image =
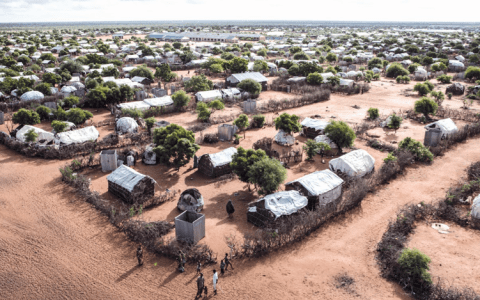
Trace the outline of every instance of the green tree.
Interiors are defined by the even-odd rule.
[[[333,86],[339,85],[340,83],[340,78],[337,76],[331,76],[327,78],[327,81]]]
[[[209,109],[207,104],[203,102],[198,102],[196,107],[197,117],[198,119],[204,122],[206,122],[208,121],[210,117],[212,112],[211,109]]]
[[[431,92],[430,86],[424,83],[418,83],[414,86],[413,90],[418,92],[419,95],[422,96],[426,95]]]
[[[270,194],[274,192],[279,188],[280,184],[284,182],[287,177],[287,171],[279,161],[274,159],[264,158],[256,162],[250,167],[248,173],[249,181],[254,184],[260,188],[259,194]]]
[[[451,83],[452,76],[449,76],[445,74],[438,76],[437,79],[438,81],[444,84]]]
[[[425,97],[422,97],[421,99],[415,102],[415,104],[414,109],[416,113],[420,113],[424,115],[426,119],[430,119],[429,116],[430,114],[435,115],[436,112],[438,108],[438,104],[433,100],[429,98]]]
[[[65,122],[57,120],[53,120],[55,121],[52,121],[51,126],[56,133],[60,133],[64,131],[66,129],[67,125]]]
[[[276,130],[283,130],[285,133],[290,134],[293,132],[298,132],[301,130],[301,126],[299,122],[299,118],[298,116],[293,114],[291,115],[287,113],[284,113],[278,117],[274,120]]]
[[[47,96],[48,96],[52,95],[51,86],[49,83],[41,83],[36,86],[35,86],[34,90],[38,91]]]
[[[31,129],[25,133],[25,138],[26,142],[35,142],[39,135],[36,133],[34,129]]]
[[[247,71],[248,69],[248,60],[238,57],[236,57],[234,58],[228,62],[228,70],[229,68],[232,73],[242,73]]]
[[[267,55],[267,53],[266,49],[261,49],[257,51],[257,55],[264,57],[268,56]]]
[[[267,72],[269,69],[267,62],[266,62],[262,60],[257,60],[254,62],[253,71],[258,72]]]
[[[299,71],[303,76],[307,76],[312,73],[319,72],[317,73],[321,73],[323,72],[323,68],[315,63],[316,62],[300,62],[299,65]]]
[[[48,107],[41,105],[42,106],[38,106],[36,109],[37,114],[39,115],[41,120],[44,120],[49,119],[49,115],[51,112],[51,111]]]
[[[307,76],[306,81],[310,84],[315,85],[319,85],[323,83],[323,78],[321,74],[317,72],[313,72],[315,73],[311,73]]]
[[[253,118],[253,122],[255,127],[258,128],[262,128],[265,123],[265,116],[263,115],[254,115]]]
[[[153,127],[156,121],[157,120],[153,117],[150,117],[145,119],[145,123],[147,127],[148,132],[150,135],[151,130]]]
[[[223,110],[225,107],[224,103],[220,100],[218,99],[216,99],[207,104],[209,108],[211,108],[213,114],[215,111],[216,110]]]
[[[250,149],[246,150],[242,147],[238,147],[236,152],[232,157],[232,162],[229,164],[232,170],[238,177],[241,181],[246,183],[250,183],[248,172],[253,164],[267,157],[266,153],[262,149],[256,150]],[[250,191],[250,185],[249,188]]]
[[[125,84],[121,84],[123,85],[120,85],[119,89],[121,101],[129,101],[133,100],[134,93],[134,89],[133,89],[129,86]]]
[[[386,72],[386,76],[391,78],[395,78],[398,76],[410,75],[409,74],[409,72],[399,63],[392,63],[388,68]]]
[[[445,98],[445,95],[440,91],[433,91],[429,94],[435,99],[435,102],[439,105],[441,105],[443,102]]]
[[[313,158],[318,152],[320,150],[326,151],[331,150],[331,148],[327,143],[321,142],[316,142],[315,140],[309,139],[302,148],[306,152],[307,156],[307,160],[312,160]]]
[[[104,77],[108,77],[112,76],[116,78],[118,78],[120,74],[120,73],[118,69],[114,67],[107,67],[102,70],[102,76]]]
[[[44,83],[48,83],[52,85],[53,86],[62,82],[62,77],[59,75],[52,73],[44,73],[42,77],[42,80]]]
[[[173,157],[173,165],[178,169],[189,162],[189,161],[200,148],[195,142],[195,136],[193,132],[185,130],[184,128],[176,124],[171,124],[162,128],[157,128],[154,130],[153,137],[154,142],[157,146],[153,149],[159,157],[160,162],[168,165]]]
[[[22,108],[17,111],[19,112],[14,113],[12,119],[13,123],[17,124],[26,125],[32,125],[39,124],[41,120],[39,115],[37,112],[28,110],[23,108]]]
[[[295,53],[293,56],[293,59],[296,60],[310,60],[310,58],[307,54],[302,51],[302,52]]]
[[[338,58],[337,59],[337,55],[331,52],[329,53],[328,53],[326,57],[325,57],[328,62],[333,63],[331,62],[336,62]]]
[[[189,80],[185,83],[185,89],[189,92],[193,92],[195,93],[201,91],[208,91],[213,89],[213,82],[206,77],[205,75],[201,74],[202,75],[194,76]]]
[[[233,125],[237,126],[238,127],[240,131],[245,130],[250,125],[249,122],[248,116],[244,114],[241,114],[238,118],[234,120]],[[244,132],[244,139],[246,135],[246,132]]]
[[[156,70],[154,77],[156,78],[160,78],[164,81],[169,82],[175,78],[176,76],[176,74],[172,72],[169,65],[167,64],[161,64],[160,67],[157,67]]]
[[[402,251],[400,256],[397,261],[405,274],[404,276],[409,278],[412,285],[419,286],[431,285],[432,283],[431,275],[428,273],[429,267],[431,260],[428,256],[424,254],[417,249],[412,249],[406,248],[402,250]]]
[[[180,91],[175,92],[171,97],[174,103],[174,104],[177,108],[186,107],[189,103],[191,99],[189,95],[184,91],[182,90],[178,90]]]
[[[440,71],[444,71],[448,69],[448,67],[442,62],[438,62],[440,63],[436,63],[432,65],[431,69],[435,72]]]
[[[236,57],[233,53],[229,52],[223,52],[220,57],[223,59],[228,61],[234,59]]]
[[[242,90],[247,92],[253,96],[256,96],[260,94],[262,90],[262,85],[258,82],[252,79],[245,79],[238,83],[237,87]]]
[[[400,116],[398,116],[394,113],[391,117],[389,123],[387,125],[390,129],[394,129],[396,134],[396,132],[400,127],[403,120]]]
[[[465,72],[465,77],[466,79],[475,80],[480,79],[480,67],[469,66]]]
[[[182,43],[178,42],[173,42],[175,43],[172,43],[173,48],[176,49],[180,49],[182,47]]]
[[[328,136],[330,140],[336,144],[340,152],[342,152],[342,148],[348,147],[352,146],[356,138],[355,132],[349,125],[342,121],[331,121],[330,125],[327,125],[324,131],[327,136]]]
[[[217,74],[220,73],[224,72],[224,68],[223,68],[222,64],[212,64],[210,67],[210,71]]]
[[[139,66],[137,67],[131,71],[130,72],[130,77],[132,78],[136,76],[148,78],[148,79],[152,80],[154,79],[154,75],[153,74],[148,67],[144,66]]]
[[[93,114],[87,110],[83,110],[79,108],[71,108],[66,114],[67,120],[77,125],[83,123],[87,120],[93,117]]]
[[[302,52],[302,48],[298,46],[294,46],[289,49],[290,54],[295,54],[299,52]]]
[[[367,112],[369,116],[368,118],[371,120],[374,120],[379,117],[379,112],[378,108],[369,108]]]

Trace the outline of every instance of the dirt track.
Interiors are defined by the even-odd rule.
[[[31,159],[25,158],[0,145],[0,265],[0,291],[3,299],[160,299],[193,299],[195,292],[194,266],[188,266],[185,275],[174,272],[174,261],[147,256],[146,265],[140,269],[135,267],[135,245],[130,242],[92,208],[83,203],[73,201],[73,196],[60,185],[58,169],[64,162]],[[367,197],[359,208],[326,226],[301,243],[263,259],[247,261],[234,261],[235,271],[220,279],[219,299],[292,299],[320,297],[324,299],[406,299],[399,288],[379,277],[379,271],[374,259],[376,245],[385,229],[389,219],[394,217],[398,207],[411,202],[432,201],[443,196],[447,188],[465,174],[464,170],[472,162],[480,159],[478,150],[479,140],[475,139],[460,145],[435,161],[432,165],[409,169],[406,175],[385,186],[375,194]],[[348,294],[335,287],[333,277],[346,272],[355,279],[354,292]],[[204,271],[211,288],[211,267]]]

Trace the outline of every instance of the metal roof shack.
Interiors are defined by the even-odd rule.
[[[150,177],[142,174],[122,164],[120,167],[107,176],[108,184],[108,191],[128,203],[135,203],[133,202],[142,203],[149,198],[153,196],[155,192],[155,187],[156,181]]]
[[[230,77],[226,78],[226,85],[230,87],[235,87],[242,81],[246,79],[250,79],[254,80],[262,85],[262,91],[263,91],[267,89],[267,85],[268,79],[260,73],[258,72],[249,72],[245,73],[241,73],[233,74]]]

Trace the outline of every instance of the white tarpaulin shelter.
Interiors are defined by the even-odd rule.
[[[149,109],[150,107],[151,106],[142,101],[134,101],[130,102],[118,104],[118,107],[121,109],[138,109],[142,111],[145,111]]]
[[[17,131],[16,136],[17,139],[25,143],[26,139],[26,138],[25,134],[29,131],[33,129],[38,135],[36,141],[46,140],[47,143],[53,140],[54,138],[54,134],[33,126],[28,125],[24,125],[21,129]]]
[[[282,130],[278,130],[280,131],[275,135],[274,140],[280,145],[292,145],[295,143],[295,139],[292,135],[288,134]]]
[[[437,128],[441,130],[442,132],[442,139],[446,138],[451,135],[459,131],[458,130],[458,129],[454,122],[449,118],[445,119],[443,119],[427,125],[424,128],[428,130]]]
[[[314,138],[315,142],[321,142],[325,143],[329,145],[331,149],[337,149],[338,147],[335,143],[328,138],[328,136],[324,135],[320,135]]]
[[[265,201],[264,203],[265,209],[269,210],[275,215],[275,219],[281,216],[286,215],[290,215],[307,206],[309,200],[304,196],[302,196],[298,191],[293,190],[289,191],[283,191],[268,195],[257,201]]]
[[[208,154],[212,163],[214,167],[217,167],[225,165],[231,163],[233,155],[237,153],[237,149],[233,147],[231,147],[224,150],[214,154]]]
[[[330,122],[322,120],[314,119],[307,117],[301,123],[302,126],[306,127],[313,128],[317,131],[323,131],[330,123]]]
[[[341,77],[340,81],[340,85],[343,86],[345,86],[352,87],[354,83],[354,80],[348,79],[342,79]]]
[[[369,173],[374,169],[375,159],[365,150],[360,149],[351,152],[340,157],[332,160],[329,163],[330,169],[335,172],[335,171],[339,171],[353,177],[362,177]]]
[[[99,138],[99,133],[94,126],[91,126],[80,129],[66,132],[58,133],[56,139],[55,143],[58,144],[66,144],[66,145],[82,143],[90,141],[95,141]]]
[[[68,86],[63,86],[60,91],[60,92],[66,96],[69,96],[70,94],[75,92],[76,90],[77,92],[77,88],[72,85]]]
[[[31,91],[24,93],[20,98],[20,100],[25,101],[41,100],[44,99],[44,95],[40,92],[36,91]]]
[[[147,176],[140,173],[124,165],[122,165],[119,167],[109,175],[107,177],[107,181],[114,183],[131,192],[132,192],[136,185]],[[151,180],[155,182],[152,178]]]
[[[471,207],[471,217],[476,219],[479,220],[480,220],[480,195],[478,195],[473,201],[473,203]]]
[[[214,101],[212,100],[219,99],[223,99],[222,94],[220,90],[213,90],[209,91],[205,91],[197,92],[195,95],[198,101],[207,102]]]
[[[151,98],[145,99],[142,101],[151,106],[160,107],[169,106],[174,104],[174,103],[171,97],[167,95],[162,97],[156,98]]]
[[[132,133],[137,132],[138,128],[138,124],[137,123],[133,118],[129,117],[125,117],[118,119],[116,123],[116,130],[122,133]]]
[[[341,185],[343,184],[343,180],[334,173],[329,170],[324,170],[311,173],[291,182],[285,184],[287,187],[296,183],[300,184],[307,192],[306,197],[318,197],[319,204],[323,205],[334,201],[341,196]]]

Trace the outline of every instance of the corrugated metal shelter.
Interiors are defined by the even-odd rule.
[[[199,171],[208,176],[212,177],[216,177],[227,174],[232,172],[230,165],[233,155],[237,153],[237,148],[231,147],[224,150],[214,154],[205,154],[200,157],[198,167]]]
[[[306,137],[313,138],[317,137],[319,135],[323,135],[324,133],[325,128],[330,124],[330,122],[322,120],[314,119],[307,117],[301,122],[302,128],[302,132]]]
[[[352,177],[362,177],[370,173],[374,170],[375,159],[366,151],[362,149],[352,151],[338,158],[331,160],[329,163],[330,170],[337,172],[339,171]]]
[[[189,211],[185,211],[175,218],[175,224],[176,240],[194,244],[195,244],[199,241],[205,237],[205,215],[198,213]]]
[[[228,124],[223,124],[218,126],[218,137],[220,141],[231,141],[238,130],[238,127],[234,125]]]
[[[313,210],[319,206],[323,209],[332,210],[337,206],[337,200],[341,197],[343,180],[330,170],[324,170],[320,171],[317,171],[285,184],[285,188],[287,191],[292,190],[297,190],[302,195],[308,198],[308,207]]]
[[[243,102],[243,109],[244,113],[248,114],[255,113],[256,111],[257,101],[252,99],[249,99]]]
[[[128,203],[136,203],[134,202],[143,203],[149,197],[154,196],[155,190],[155,180],[148,176],[140,173],[125,165],[121,165],[107,177],[108,183],[108,191]]]
[[[230,77],[226,78],[226,85],[235,87],[242,81],[246,79],[252,79],[258,82],[262,85],[262,91],[268,90],[267,89],[267,85],[268,79],[260,73],[258,72],[246,72],[248,73],[244,73],[232,74]]]
[[[117,169],[117,161],[118,159],[116,150],[102,150],[100,154],[100,159],[102,168],[102,172],[108,172],[113,171]]]

